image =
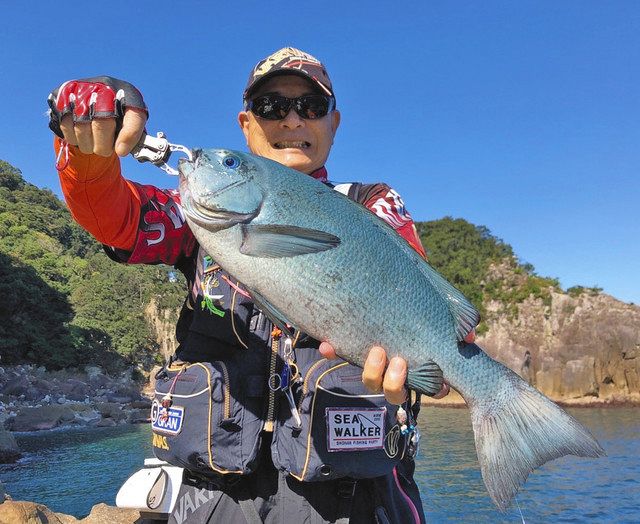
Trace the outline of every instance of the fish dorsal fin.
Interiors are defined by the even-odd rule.
[[[322,231],[288,225],[280,225],[246,224],[241,226],[243,240],[240,249],[241,253],[250,256],[265,258],[282,258],[325,251],[340,245],[340,239],[334,235]]]
[[[478,311],[460,291],[451,284],[426,262],[427,276],[440,296],[444,298],[448,307],[454,318],[456,325],[456,336],[459,341],[463,341],[466,336],[477,326],[480,321],[480,315]]]

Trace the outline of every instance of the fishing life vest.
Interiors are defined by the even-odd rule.
[[[402,458],[414,451],[411,411],[406,404],[398,414],[399,407],[387,403],[383,395],[370,393],[362,383],[362,369],[340,359],[326,360],[318,351],[319,342],[302,333],[283,334],[255,305],[241,283],[234,280],[198,245],[189,239],[176,192],[162,192],[150,186],[138,186],[143,202],[140,234],[133,252],[124,254],[112,249],[109,255],[119,261],[172,263],[187,278],[189,293],[180,313],[176,334],[179,343],[174,360],[158,373],[151,415],[154,453],[160,459],[203,475],[224,476],[244,475],[256,470],[264,431],[270,433],[271,455],[275,466],[301,481],[317,481],[341,478],[370,478],[388,475]],[[354,184],[333,185],[334,189],[367,207],[390,224],[418,250],[424,254],[411,219],[397,193],[384,184]],[[182,236],[171,230],[172,225],[183,229]],[[407,412],[409,421],[401,422]]]

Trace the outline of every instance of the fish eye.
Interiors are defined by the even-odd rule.
[[[229,168],[233,169],[237,168],[240,164],[240,160],[236,157],[232,155],[227,155],[222,161],[223,165]]]

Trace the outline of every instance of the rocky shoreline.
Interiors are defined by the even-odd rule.
[[[149,397],[144,394],[144,385],[134,379],[130,371],[116,376],[111,376],[98,367],[88,367],[82,370],[74,369],[51,371],[31,365],[20,365],[0,368],[0,463],[14,462],[21,457],[13,433],[50,430],[65,427],[105,427],[148,422],[151,404]]]
[[[139,511],[131,509],[121,509],[101,503],[94,506],[89,515],[81,519],[65,514],[54,512],[44,505],[25,501],[14,501],[10,499],[0,499],[0,524],[106,524],[152,524],[159,521],[142,518]]]

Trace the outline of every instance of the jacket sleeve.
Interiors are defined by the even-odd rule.
[[[77,147],[63,144],[62,140],[56,137],[53,144],[57,155],[62,147],[68,147],[68,160],[65,167],[59,171],[60,183],[65,200],[74,220],[78,223],[101,243],[121,249],[132,249],[135,243],[140,215],[140,199],[132,184],[121,176],[119,158],[114,154],[109,157],[83,154]]]
[[[184,219],[177,192],[137,184],[122,178],[119,158],[114,154],[109,157],[83,154],[76,146],[67,146],[56,136],[53,146],[58,154],[63,147],[68,147],[68,160],[63,160],[65,165],[59,172],[60,181],[63,194],[74,220],[108,248],[108,253],[117,260],[130,263],[164,263],[173,265],[183,255],[189,255],[197,244]],[[67,158],[64,150],[61,158]]]
[[[411,216],[405,207],[403,200],[397,192],[385,184],[374,184],[370,186],[363,186],[365,193],[361,200],[366,207],[390,225],[423,257],[427,258],[426,253],[418,234],[415,225]]]

